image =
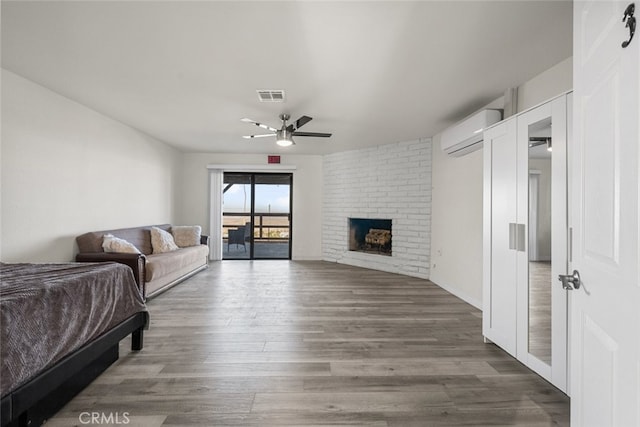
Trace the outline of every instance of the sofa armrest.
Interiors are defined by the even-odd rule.
[[[201,235],[201,244],[206,245],[208,246],[209,242],[209,236],[207,235]]]
[[[127,265],[133,270],[135,280],[143,297],[146,298],[145,279],[145,270],[146,258],[144,254],[116,253],[94,252],[96,253],[78,253],[76,256],[76,262],[115,262]]]

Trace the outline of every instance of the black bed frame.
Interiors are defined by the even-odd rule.
[[[147,322],[147,312],[139,312],[103,334],[98,338],[65,357],[55,364],[2,398],[0,404],[0,419],[2,427],[30,427],[39,426],[58,411],[63,406],[119,358],[119,342],[128,335],[132,333],[132,351],[140,351],[143,346],[143,329]]]

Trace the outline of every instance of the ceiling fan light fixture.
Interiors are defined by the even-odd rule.
[[[284,147],[291,146],[293,143],[293,141],[289,139],[281,139],[276,141],[276,143],[280,146]]]

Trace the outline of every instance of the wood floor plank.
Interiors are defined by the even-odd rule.
[[[296,377],[319,376],[326,376],[331,375],[330,364],[325,362],[317,363],[310,362],[304,363],[262,362],[264,363],[184,363],[167,365],[160,371],[158,376],[169,377],[194,376],[235,377],[280,376],[292,376]]]
[[[405,359],[397,360],[378,360],[374,362],[348,361],[339,361],[331,363],[331,371],[332,375],[341,376],[347,376],[351,375],[362,376],[427,375],[441,375],[447,373],[455,372],[461,375],[489,375],[497,373],[487,362],[481,361],[459,361],[449,358],[445,360],[432,358],[426,359],[418,361]]]
[[[446,392],[436,391],[408,392],[404,391],[388,392],[384,391],[376,392],[368,392],[348,393],[344,392],[324,393],[307,392],[303,393],[257,393],[252,408],[252,412],[257,412],[326,413],[336,412],[369,413],[406,412],[419,413],[426,408],[454,406]]]
[[[181,414],[168,416],[163,426],[168,427],[186,426],[249,427],[353,427],[388,427],[388,423],[379,416],[372,414],[338,413],[277,413],[226,414]]]
[[[569,398],[493,344],[484,344],[481,332],[481,312],[426,280],[325,262],[261,261],[227,261],[210,264],[210,268],[148,302],[151,323],[142,352],[131,353],[128,342],[121,342],[121,358],[49,421],[51,426],[80,425],[78,415],[84,411],[129,413],[133,425],[144,427],[175,426],[437,426],[525,425],[530,426],[569,425]]]
[[[304,392],[304,380],[300,378],[288,377],[194,377],[183,378],[168,377],[166,378],[126,379],[116,388],[107,386],[96,386],[86,390],[83,395],[87,397],[122,396],[122,395],[133,396],[141,395],[158,397],[167,396],[198,396],[202,394],[220,393],[224,394],[266,392]]]

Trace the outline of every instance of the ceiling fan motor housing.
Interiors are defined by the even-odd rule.
[[[287,129],[283,127],[282,129],[278,130],[276,134],[277,140],[290,139],[291,137],[291,133],[286,131],[288,130]]]
[[[292,133],[287,131],[286,127],[283,125],[282,129],[278,130],[276,133],[276,140],[277,144],[283,146],[288,146],[296,143],[292,140]]]

